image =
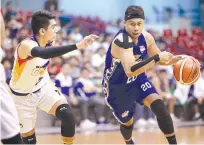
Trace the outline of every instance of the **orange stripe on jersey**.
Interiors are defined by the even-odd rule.
[[[26,59],[20,59],[19,56],[16,62],[12,73],[13,79],[13,81],[17,81],[20,77],[22,73],[27,62],[28,61],[32,59],[33,59],[33,57],[29,57]]]

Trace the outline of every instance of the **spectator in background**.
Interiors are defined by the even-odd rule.
[[[195,113],[195,118],[199,118],[200,117],[204,118],[204,68],[201,68],[201,75],[197,82],[194,84],[194,95],[197,99],[197,106],[196,104],[195,109],[196,115]]]
[[[72,70],[70,73],[70,75],[73,79],[77,79],[79,77],[80,73],[80,69],[81,65],[80,67],[80,62],[78,58],[73,56],[74,57],[70,57],[67,61],[67,63],[68,61],[71,67],[71,71]]]
[[[59,10],[58,9],[58,0],[46,0],[44,4],[44,9],[51,12]]]
[[[154,118],[155,115],[153,113],[150,109],[145,106],[142,106],[138,104],[136,104],[136,119],[138,119],[136,123],[136,126],[140,128],[146,127],[146,125],[155,126],[157,123],[155,119]],[[145,115],[146,112],[146,117]]]
[[[12,66],[11,62],[7,59],[3,59],[2,62],[3,65],[5,70],[6,80],[6,82],[8,85],[11,78],[11,72]]]
[[[11,29],[7,28],[6,27],[5,32],[6,37],[4,45],[4,49],[8,49],[6,50],[11,49],[12,49],[12,41],[13,41],[10,37],[10,30]]]
[[[58,74],[61,70],[61,67],[64,63],[64,59],[61,57],[54,57],[56,58],[52,58],[52,60],[48,68],[48,71],[50,75],[52,78]]]
[[[6,25],[12,18],[12,17],[15,13],[13,10],[13,8],[12,1],[8,1],[6,4],[6,6],[4,18]]]
[[[106,52],[104,48],[102,47],[100,47],[96,52],[96,53],[92,55],[91,59],[91,63],[94,68],[97,68],[103,65],[104,65],[105,60],[105,56]]]
[[[171,117],[174,121],[178,121],[177,117],[174,114],[174,106],[175,108],[174,104],[176,100],[176,98],[172,95],[170,91],[169,80],[166,69],[158,69],[157,72],[157,77],[154,77],[152,81],[155,86],[155,87],[157,91],[168,106],[168,110],[171,116]]]
[[[74,43],[79,42],[81,40],[82,40],[83,37],[81,33],[80,34],[80,29],[78,25],[75,25],[72,30],[71,35],[70,33],[70,37]]]
[[[90,74],[89,70],[87,68],[83,68],[81,71],[81,77],[76,80],[75,88],[75,92],[79,98],[79,99],[84,100],[87,102],[87,106],[83,109],[85,116],[85,120],[81,123],[81,127],[83,128],[87,126],[87,124],[91,124],[90,119],[89,121],[87,117],[88,115],[88,109],[91,105],[92,106],[97,110],[95,114],[96,116],[96,120],[99,122],[104,122],[105,120],[104,113],[105,106],[105,102],[103,98],[99,96],[98,91],[101,91],[101,89],[96,87],[92,80],[91,82]]]
[[[78,97],[75,96],[74,91],[74,81],[70,75],[71,69],[70,65],[68,63],[64,63],[62,67],[62,69],[60,73],[55,77],[55,84],[67,98],[67,99],[71,106],[76,107],[80,109],[80,113],[81,119],[82,120],[81,125],[80,125],[82,129],[90,129],[95,127],[96,125],[96,123],[90,121],[88,118],[89,113],[88,112],[89,106],[89,102],[85,99]]]
[[[105,37],[105,41],[102,43],[102,47],[105,48],[106,51],[106,53],[113,39],[113,36],[112,35],[108,35]]]
[[[69,64],[68,63],[64,63],[62,67],[62,68],[61,72],[57,75],[56,75],[55,79],[55,83],[56,87],[58,87],[65,96],[67,97],[68,101],[69,102],[73,105],[78,105],[78,101],[76,97],[74,96],[73,89],[73,80],[71,76],[69,74],[71,70],[71,68]]]
[[[176,83],[176,88],[173,94],[173,96],[175,96],[179,103],[184,107],[186,104],[188,100],[190,90],[191,86],[189,85],[182,85],[181,83],[177,82]]]

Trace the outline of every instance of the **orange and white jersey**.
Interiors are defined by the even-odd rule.
[[[17,47],[14,58],[15,56],[14,66],[12,70],[12,75],[10,83],[10,88],[14,91],[18,93],[31,93],[36,91],[40,89],[46,82],[50,80],[50,78],[47,69],[48,66],[50,61],[49,59],[44,59],[37,57],[29,57],[25,59],[21,59],[18,55],[17,50],[18,49]]]
[[[16,53],[14,65],[12,72],[12,78],[11,76],[10,86],[13,91],[20,93],[31,93],[39,89],[50,79],[47,69],[49,62],[49,60],[36,57],[29,57],[26,59],[22,59],[17,56],[17,53]]]

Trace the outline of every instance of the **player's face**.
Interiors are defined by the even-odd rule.
[[[64,64],[62,68],[62,72],[66,75],[70,73],[71,68],[69,64]]]
[[[55,19],[51,19],[49,24],[47,28],[47,30],[45,30],[45,35],[43,35],[47,38],[45,38],[48,42],[52,42],[56,37],[57,30],[56,29],[56,23]]]
[[[139,36],[142,32],[144,25],[144,20],[140,18],[133,18],[135,19],[131,19],[124,22],[124,25],[126,30],[131,38],[135,39],[139,37]]]
[[[89,72],[87,70],[83,70],[83,72],[82,73],[84,78],[89,78]]]
[[[167,77],[167,73],[165,72],[159,72],[159,73],[158,77],[162,80],[165,80]]]

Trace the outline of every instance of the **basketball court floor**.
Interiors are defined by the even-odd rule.
[[[89,132],[91,131],[85,132],[81,132],[77,131],[74,144],[124,144],[124,142],[121,135],[120,136],[119,127],[118,125],[114,130],[112,130],[106,131],[108,130],[93,132],[95,131]],[[176,127],[175,131],[176,129],[177,140],[179,144],[204,144],[204,126],[202,125],[197,126],[195,123],[193,126],[189,125],[178,127]],[[136,143],[139,144],[168,144],[165,138],[158,128],[153,128],[139,129],[135,129],[133,133],[133,137],[136,139]],[[38,130],[37,141],[38,139],[38,144],[61,144],[60,128],[56,128],[56,129],[58,133],[56,135],[54,130],[52,134],[44,134]]]

